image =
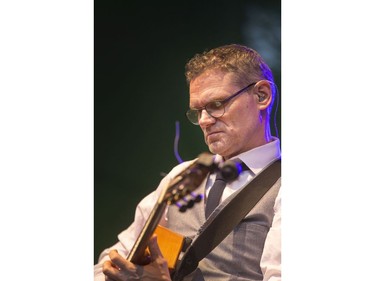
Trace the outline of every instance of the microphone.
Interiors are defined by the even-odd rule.
[[[244,170],[248,170],[249,169],[246,164],[245,164],[239,159],[234,159],[232,160],[228,160],[223,163],[219,168],[222,176],[224,180],[226,180],[228,183],[233,181],[238,178],[238,177]]]

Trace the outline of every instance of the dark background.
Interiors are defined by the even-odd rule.
[[[190,160],[203,151],[208,151],[199,128],[190,124],[184,114],[188,106],[188,89],[184,75],[184,65],[195,53],[225,44],[236,43],[243,44],[255,49],[262,55],[273,71],[277,85],[281,90],[281,1],[177,1],[173,4],[161,1],[149,4],[142,1],[103,1],[95,0],[94,5],[94,263],[101,251],[117,242],[117,235],[132,222],[136,203],[155,188],[161,179],[161,174],[166,173],[178,163],[173,150],[177,120],[180,126],[179,154],[183,160]],[[276,121],[281,138],[280,105],[276,115]]]

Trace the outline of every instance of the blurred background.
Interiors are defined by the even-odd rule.
[[[168,173],[178,162],[174,154],[174,144],[177,121],[180,127],[179,154],[183,160],[193,159],[200,153],[208,150],[205,144],[199,127],[189,123],[184,115],[188,105],[188,89],[184,75],[184,64],[195,54],[224,44],[237,43],[246,45],[258,51],[270,66],[281,95],[281,1],[238,0],[226,1],[177,1],[173,4],[160,1],[148,4],[141,1],[104,1],[94,0],[94,13],[94,262],[95,264],[101,251],[117,242],[117,235],[132,222],[136,205],[146,195],[156,188],[160,181],[163,173]],[[280,105],[275,115],[279,135],[281,139],[281,110]]]

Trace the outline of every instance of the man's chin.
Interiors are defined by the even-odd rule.
[[[209,144],[208,143],[208,147],[211,153],[216,154],[222,155],[222,154],[224,151],[222,144],[221,146],[218,142],[214,142]]]

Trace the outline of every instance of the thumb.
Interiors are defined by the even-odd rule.
[[[150,251],[151,261],[153,261],[160,257],[164,257],[163,256],[157,242],[157,235],[155,234],[153,234],[149,241],[149,242],[148,246]]]

